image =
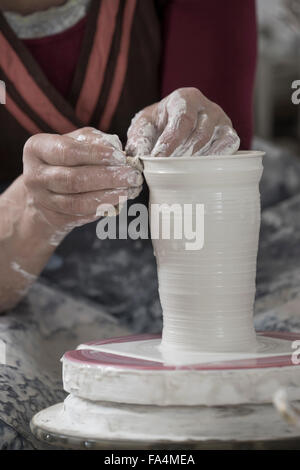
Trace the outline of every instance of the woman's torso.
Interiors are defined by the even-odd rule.
[[[1,138],[0,143],[0,181],[14,179],[22,170],[22,150],[26,141],[32,134],[40,132],[65,133],[79,127],[92,126],[107,132],[118,134],[124,142],[127,129],[133,116],[137,111],[159,99],[159,70],[161,50],[160,23],[155,1],[131,0],[92,0],[86,16],[65,31],[47,37],[19,39],[2,14],[0,17],[0,79],[6,83],[6,105],[0,107]]]

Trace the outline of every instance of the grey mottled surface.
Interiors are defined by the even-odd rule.
[[[75,348],[79,343],[98,338],[128,334],[128,330],[119,326],[117,321],[108,315],[99,307],[87,302],[74,301],[72,297],[39,282],[34,285],[25,301],[7,315],[0,317],[0,338],[6,345],[5,362],[2,350],[0,369],[0,449],[23,449],[44,448],[46,447],[33,438],[29,428],[29,422],[34,413],[44,408],[56,403],[64,398],[62,387],[60,358],[66,350]]]

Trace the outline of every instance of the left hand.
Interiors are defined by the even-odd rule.
[[[128,139],[126,147],[126,154],[135,156],[150,155],[154,157],[167,157],[233,154],[238,150],[240,142],[239,138],[233,127],[230,119],[218,105],[209,100],[196,88],[182,88],[175,91],[159,102],[145,108],[134,117],[128,131]]]

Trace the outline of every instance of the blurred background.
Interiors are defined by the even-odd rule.
[[[292,92],[291,85],[293,81],[300,78],[300,0],[257,0],[257,9],[259,29],[259,57],[257,71],[255,102],[255,125],[256,135],[276,143],[280,143],[298,151],[300,144],[300,107],[292,103],[291,98]]]

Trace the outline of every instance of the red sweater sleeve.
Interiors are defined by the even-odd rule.
[[[253,98],[256,58],[256,23],[255,0],[172,0],[166,8],[164,19],[164,50],[162,70],[162,96],[166,95],[175,89],[180,87],[191,86],[199,88],[208,98],[220,105],[229,116],[241,139],[241,148],[249,149],[251,145],[252,131]]]

